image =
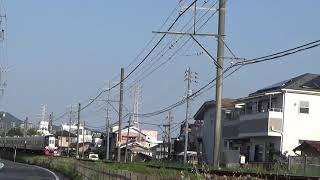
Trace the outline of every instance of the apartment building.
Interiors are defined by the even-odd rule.
[[[247,97],[240,98],[234,101],[230,104],[223,104],[222,139],[222,147],[221,151],[228,150],[239,150],[240,154],[245,155],[248,162],[268,162],[272,160],[277,152],[285,153],[290,155],[294,154],[293,149],[306,140],[313,141],[320,141],[320,112],[317,107],[320,107],[320,75],[308,73],[268,86],[248,95]],[[196,114],[194,119],[204,120],[203,133],[203,159],[209,163],[212,163],[212,152],[214,132],[215,102],[211,101],[203,104]]]

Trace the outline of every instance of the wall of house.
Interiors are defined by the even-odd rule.
[[[211,164],[213,161],[213,150],[214,136],[215,118],[215,112],[214,108],[210,107],[212,108],[208,108],[206,112],[204,114],[204,123],[202,131],[202,154],[204,162]]]
[[[320,127],[320,95],[312,95],[292,93],[285,93],[284,121],[283,140],[283,148],[282,152],[287,151],[289,152],[289,155],[294,155],[294,152],[292,150],[300,144],[299,141],[302,140],[315,140],[319,141],[320,139],[319,127]],[[309,114],[299,113],[299,105],[300,101],[309,101]]]

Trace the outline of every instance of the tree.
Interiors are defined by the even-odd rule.
[[[7,136],[23,136],[23,133],[19,127],[17,128],[12,128],[7,132]]]
[[[31,128],[27,130],[27,134],[28,136],[39,135],[39,134],[36,129],[32,128]]]

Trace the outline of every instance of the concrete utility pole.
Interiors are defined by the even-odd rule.
[[[171,109],[169,112],[168,119],[168,156],[170,159],[171,155],[171,125],[173,118]]]
[[[106,142],[105,140],[106,144],[106,160],[109,160],[109,156],[110,142],[109,143],[110,135],[110,131],[109,133],[110,128],[109,125],[110,127],[109,114],[109,109],[110,97],[110,93],[111,83],[109,80],[108,86],[109,84],[109,89],[107,102],[108,101],[106,109],[106,114],[107,112],[106,117]]]
[[[79,131],[80,121],[80,117],[81,105],[82,104],[78,103],[78,115],[77,130],[77,137],[76,152],[76,158],[79,158],[79,137],[80,129]]]
[[[134,116],[131,116],[128,122],[129,123],[128,126],[127,137],[126,141],[125,154],[124,162],[128,161],[127,160],[128,152],[127,153],[128,147],[129,137],[130,129],[132,118]]]
[[[122,136],[121,138],[122,122],[122,116],[123,100],[123,88],[124,72],[124,68],[121,68],[121,73],[120,88],[120,92],[119,109],[119,120],[118,124],[119,122],[118,133],[118,140],[117,147],[118,145],[117,154],[117,161],[120,162],[121,160],[121,150],[120,146],[121,144],[121,140]]]
[[[216,103],[215,124],[214,138],[213,162],[214,168],[219,168],[219,161],[221,138],[221,126],[222,102],[223,80],[223,71],[224,51],[224,47],[225,25],[225,6],[226,0],[219,0],[219,16],[218,31],[217,60],[218,65],[216,69]]]
[[[71,134],[71,130],[72,116],[72,106],[70,107],[69,122],[69,126],[68,141],[68,147],[67,152],[69,157],[70,149]]]
[[[24,137],[28,136],[27,135],[27,129],[28,121],[28,117],[26,117],[24,125]]]
[[[85,120],[83,123],[83,133],[82,131],[83,137],[82,150],[82,158],[84,158],[84,152],[85,138]]]
[[[110,138],[110,134],[109,129],[110,129],[109,125],[110,127],[109,121],[108,112],[107,110],[106,125],[106,160],[109,160],[109,150],[110,146],[109,148],[110,144],[109,140]]]
[[[187,157],[188,141],[188,135],[189,129],[188,125],[189,121],[189,97],[191,93],[191,89],[192,75],[191,69],[190,66],[186,72],[187,89],[187,98],[186,96],[187,100],[186,112],[185,129],[185,135],[184,152],[184,164],[188,163],[187,162]]]
[[[51,112],[49,116],[49,133],[53,134],[52,131],[52,126],[53,116],[53,112]]]

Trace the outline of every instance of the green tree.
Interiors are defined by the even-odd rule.
[[[22,130],[18,127],[19,128],[12,128],[7,132],[7,136],[23,136],[23,134]]]
[[[28,136],[39,135],[39,134],[36,129],[32,128],[31,128],[27,130],[27,134]]]

